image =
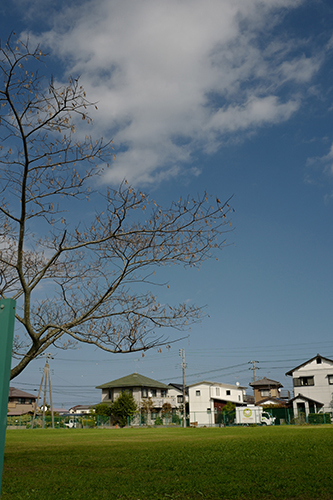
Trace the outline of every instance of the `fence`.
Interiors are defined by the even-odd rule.
[[[275,425],[302,425],[309,424],[313,425],[326,424],[331,424],[333,421],[333,412],[332,408],[325,408],[320,413],[308,412],[299,412],[295,417],[292,408],[280,408],[268,407],[263,410],[269,413],[275,418]],[[120,425],[111,417],[90,414],[84,415],[72,415],[61,416],[54,415],[54,428],[114,428]],[[227,412],[209,412],[191,412],[187,417],[187,427],[223,427],[235,425],[235,411]],[[132,417],[127,417],[127,427],[155,426],[176,426],[183,427],[183,422],[182,417],[176,414],[169,414],[162,417],[156,414],[137,413]],[[7,428],[12,429],[31,429],[33,419],[31,415],[15,416],[7,417]],[[33,428],[48,428],[52,427],[52,419],[51,415],[45,415],[44,424],[42,416],[38,415],[34,418]]]
[[[72,415],[54,415],[54,428],[111,428],[119,427],[118,421],[112,417],[90,414]],[[138,413],[131,417],[127,417],[126,422],[126,427],[155,426],[183,426],[183,418],[176,414],[168,414],[162,417],[154,413],[148,414],[142,413]],[[52,428],[52,416],[47,414],[44,418],[40,415],[37,415],[34,420],[31,414],[17,416],[11,416],[7,417],[7,429],[26,429],[37,428]]]
[[[293,408],[280,408],[269,406],[271,407],[264,407],[263,411],[275,418],[274,425],[296,425],[309,424],[313,425],[320,424],[329,424],[333,422],[333,408],[325,408],[319,413],[308,411],[301,412],[299,409],[297,417],[294,414]],[[208,410],[207,411],[197,412],[190,412],[190,425],[194,427],[224,427],[234,425],[236,425],[236,417],[235,410],[229,412],[223,411],[217,411],[213,412]],[[260,419],[255,423],[260,426]]]

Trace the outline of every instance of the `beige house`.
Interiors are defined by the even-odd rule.
[[[137,373],[132,374],[95,387],[102,390],[102,394],[101,403],[110,403],[116,400],[117,398],[122,392],[127,391],[132,394],[137,404],[138,408],[142,407],[145,401],[149,399],[152,401],[152,406],[151,413],[153,418],[159,416],[162,408],[165,403],[169,403],[173,409],[178,407],[177,396],[178,393],[174,388],[162,383],[144,376]]]
[[[263,379],[255,381],[249,384],[253,388],[254,392],[255,404],[257,405],[262,403],[263,401],[278,399],[280,398],[280,393],[279,388],[283,387],[281,383],[265,377]]]
[[[36,400],[36,396],[12,387],[9,388],[8,411],[7,416],[17,416],[25,414],[34,412]]]

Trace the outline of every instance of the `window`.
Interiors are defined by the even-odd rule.
[[[294,387],[307,386],[314,386],[314,377],[312,376],[309,376],[305,377],[293,378]]]
[[[143,398],[148,398],[148,389],[146,388],[142,388],[141,393]]]
[[[220,388],[217,387],[216,390],[216,396],[220,396]]]
[[[25,402],[25,398],[23,398],[19,397],[18,399],[18,403],[21,404],[25,404],[26,400]]]
[[[319,356],[316,360],[317,365],[318,364],[321,364],[322,362],[322,360]]]
[[[333,385],[333,375],[328,375],[328,383],[331,385]]]
[[[271,395],[270,390],[266,389],[264,389],[260,391],[261,397],[269,397]]]
[[[197,390],[196,392],[196,396],[200,396],[200,390]]]
[[[157,393],[157,390],[155,389],[151,389],[151,397],[156,397]]]
[[[241,397],[242,396],[238,395],[238,401],[241,401]]]
[[[108,399],[112,401],[113,401],[113,391],[114,390],[110,389],[108,391]]]
[[[167,395],[167,390],[165,389],[161,389],[161,397],[166,397]]]
[[[226,395],[229,396],[231,395],[231,391],[230,390],[226,390]]]
[[[183,396],[179,395],[177,397],[177,403],[183,403]]]

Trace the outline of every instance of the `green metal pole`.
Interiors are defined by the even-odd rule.
[[[0,301],[0,495],[1,493],[1,488],[3,465],[7,416],[8,406],[8,400],[12,351],[14,329],[16,301],[12,299],[4,299]]]

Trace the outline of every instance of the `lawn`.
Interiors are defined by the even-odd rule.
[[[75,500],[130,499],[236,499],[312,499],[333,500],[333,425],[296,427],[292,426],[241,428],[182,429],[178,428],[120,429],[7,430],[5,459],[1,500],[28,499],[40,500],[71,499]]]

